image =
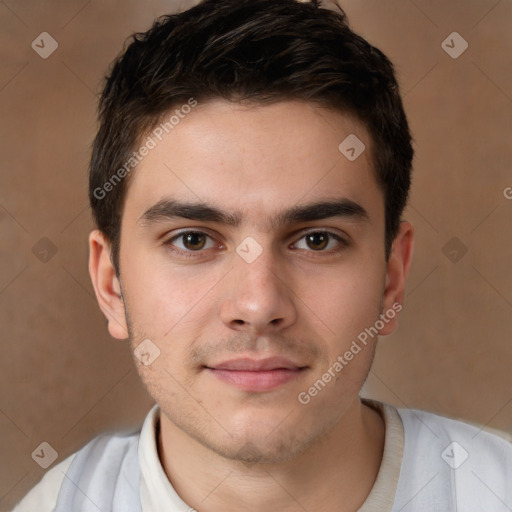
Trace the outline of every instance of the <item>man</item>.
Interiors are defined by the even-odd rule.
[[[393,333],[403,304],[405,281],[412,257],[413,227],[401,218],[408,194],[413,153],[409,130],[391,63],[383,54],[349,29],[343,12],[296,0],[207,0],[181,14],[162,18],[146,33],[138,35],[117,60],[106,83],[100,103],[100,124],[91,159],[90,200],[97,227],[90,235],[90,275],[111,336],[130,341],[139,375],[156,403],[139,432],[100,436],[51,470],[15,509],[19,511],[264,511],[503,511],[512,509],[512,448],[507,441],[463,422],[360,398],[359,394],[370,369],[378,336]]]

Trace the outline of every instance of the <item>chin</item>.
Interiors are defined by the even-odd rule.
[[[247,466],[255,464],[277,464],[284,463],[301,455],[321,437],[323,429],[317,432],[312,428],[303,428],[306,426],[288,425],[284,426],[286,415],[281,414],[278,418],[273,416],[266,421],[256,421],[252,419],[243,426],[238,424],[236,430],[231,428],[230,432],[237,432],[227,440],[211,439],[207,446],[220,455],[227,459],[240,462]]]
[[[239,462],[249,467],[255,464],[278,464],[286,462],[296,457],[305,451],[307,444],[289,439],[271,443],[264,439],[252,440],[248,439],[240,441],[234,445],[217,450],[218,454],[228,459]]]

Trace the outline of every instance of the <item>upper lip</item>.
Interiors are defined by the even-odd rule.
[[[278,369],[286,369],[295,370],[303,368],[304,366],[299,365],[288,359],[283,357],[271,357],[259,360],[248,358],[241,358],[229,360],[207,367],[211,369],[222,370],[254,371],[266,371]]]

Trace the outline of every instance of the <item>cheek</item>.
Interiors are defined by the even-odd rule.
[[[198,324],[197,316],[204,310],[205,305],[204,298],[210,293],[214,291],[215,285],[222,279],[222,273],[216,270],[207,270],[206,265],[202,271],[193,265],[173,266],[160,257],[154,258],[133,255],[125,259],[123,286],[130,306],[130,313],[133,323],[143,328],[154,336],[171,336],[174,331],[182,329],[184,324],[190,329]]]
[[[341,346],[355,337],[364,329],[375,323],[379,316],[384,284],[384,270],[383,266],[376,265],[374,261],[366,266],[362,260],[349,265],[328,269],[320,269],[303,274],[297,289],[297,295],[305,303],[304,311],[325,335],[328,338],[337,339]]]

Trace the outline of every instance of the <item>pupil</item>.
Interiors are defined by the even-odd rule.
[[[307,241],[309,246],[314,249],[321,249],[325,248],[328,242],[328,236],[324,233],[313,233],[309,235],[308,236]]]
[[[185,236],[185,246],[190,249],[201,249],[204,245],[204,238],[202,234],[198,233],[190,233],[186,235]]]

